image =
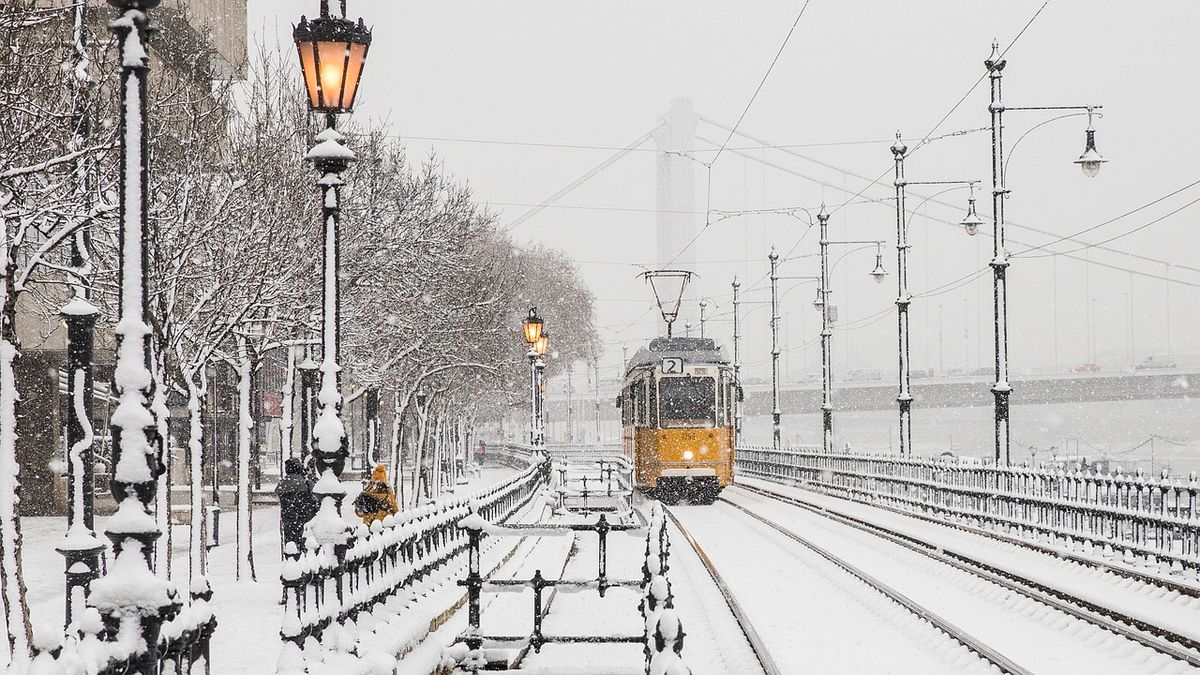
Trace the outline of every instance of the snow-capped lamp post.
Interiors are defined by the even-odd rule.
[[[544,357],[548,350],[549,332],[543,330],[542,334],[534,344],[533,349],[536,354],[534,363],[535,373],[535,382],[536,420],[537,446],[545,448],[545,429],[546,423],[544,405],[544,373],[546,365]]]
[[[1002,102],[1001,89],[1003,73],[1006,63],[998,43],[994,40],[992,53],[984,63],[990,77],[990,127],[992,142],[992,196],[994,231],[993,242],[994,256],[990,263],[993,271],[993,287],[995,371],[996,380],[992,388],[994,397],[995,445],[995,461],[1008,463],[1010,459],[1010,436],[1009,403],[1012,389],[1009,377],[1008,347],[1007,270],[1010,263],[1005,241],[1004,199],[1009,195],[1006,185],[1007,163],[1005,159],[1003,141],[1003,113],[1007,111],[1075,111],[1040,122],[1025,134],[1049,122],[1086,113],[1088,117],[1084,152],[1073,162],[1079,166],[1086,177],[1095,177],[1106,160],[1095,148],[1093,118],[1103,106],[1097,105],[1067,106],[1005,106]],[[1023,139],[1023,135],[1014,143],[1013,148]]]
[[[105,576],[93,582],[87,603],[101,612],[108,635],[115,636],[119,633],[139,646],[130,657],[128,672],[150,675],[158,671],[159,634],[163,622],[177,614],[182,605],[172,584],[152,572],[151,562],[155,541],[162,535],[150,506],[156,492],[156,476],[164,471],[155,417],[150,407],[154,388],[151,366],[149,307],[147,300],[147,222],[148,182],[146,124],[145,118],[149,61],[145,43],[149,30],[147,11],[159,5],[161,0],[108,0],[121,14],[109,26],[118,38],[120,71],[119,296],[119,315],[115,330],[117,342],[113,387],[117,402],[111,418],[113,474],[110,488],[119,506],[106,525],[106,535],[111,539],[115,555]]]
[[[338,279],[340,246],[339,239],[342,175],[356,155],[342,143],[344,136],[335,129],[338,113],[351,113],[371,40],[371,30],[359,19],[357,23],[346,18],[346,1],[340,0],[341,16],[331,16],[328,0],[321,0],[319,16],[311,20],[303,16],[293,31],[311,111],[325,114],[328,127],[316,136],[317,143],[304,158],[314,163],[319,177],[317,182],[322,198],[323,240],[321,341],[322,345],[321,383],[318,395],[319,412],[312,428],[314,458],[319,477],[313,491],[321,500],[320,508],[312,523],[315,538],[320,545],[332,547],[340,564],[345,554],[350,529],[340,512],[345,493],[339,478],[349,454],[346,431],[341,415],[342,399],[340,390],[339,335],[340,304]],[[337,596],[340,604],[343,594],[342,575],[338,575]]]
[[[538,355],[536,351],[536,345],[542,334],[544,322],[537,314],[536,307],[531,307],[522,325],[524,338],[529,347],[527,354],[530,367],[530,444],[535,447],[539,447],[539,411],[538,407],[539,387],[537,365]]]
[[[896,140],[890,149],[895,161],[895,176],[894,180],[897,236],[897,286],[898,292],[896,301],[898,324],[898,390],[897,400],[899,412],[899,452],[902,456],[912,454],[911,410],[912,406],[909,319],[909,309],[912,299],[908,286],[908,230],[909,222],[905,203],[907,186],[948,186],[942,192],[967,186],[970,191],[967,213],[961,224],[967,234],[974,235],[982,222],[976,213],[974,193],[978,180],[907,181],[905,174],[905,160],[908,149],[897,130]]]

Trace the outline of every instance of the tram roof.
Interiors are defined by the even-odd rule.
[[[640,348],[626,365],[626,372],[635,368],[659,364],[663,358],[682,358],[685,363],[728,363],[722,350],[712,338],[676,337],[660,337],[652,340],[647,347]]]

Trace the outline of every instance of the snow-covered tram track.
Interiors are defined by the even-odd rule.
[[[669,508],[664,508],[671,522],[679,531],[691,547],[718,588],[726,604],[733,615],[738,626],[745,637],[756,659],[766,675],[779,675],[783,674],[771,656],[766,644],[754,627],[722,576],[696,539]]]
[[[997,588],[1021,596],[1024,602],[1042,606],[1043,610],[1032,610],[1035,615],[1053,612],[1068,620],[1075,619],[1091,627],[1098,633],[1110,634],[1134,648],[1143,650],[1180,668],[1159,668],[1171,671],[1200,668],[1200,645],[1192,638],[1155,625],[1143,619],[1126,615],[1103,605],[1070,595],[1039,582],[947,548],[939,543],[923,540],[909,532],[898,532],[867,520],[840,513],[772,491],[740,484],[720,499],[721,503],[731,506],[793,539],[799,537],[794,530],[813,521],[793,521],[790,526],[784,526],[751,509],[742,499],[729,499],[739,491],[745,491],[786,508],[795,507],[811,518],[833,522],[867,534],[880,543],[876,552],[885,552],[889,543],[934,561],[926,570],[932,573],[948,568],[978,579],[982,588]],[[1026,616],[1031,614],[1031,608],[1025,606],[1019,613]],[[1084,644],[1093,644],[1094,638],[1078,640]],[[1077,626],[1072,635],[1080,633]]]
[[[929,623],[954,640],[1004,672],[1014,675],[1033,675],[1030,671],[993,649],[985,642],[975,637],[949,620],[926,608],[895,588],[874,577],[855,565],[800,535],[735,503],[721,500],[810,550],[881,593],[916,616]],[[758,655],[768,673],[780,673],[770,658],[769,653],[717,571],[691,534],[671,515],[672,519],[704,562],[715,583],[720,587],[734,613]]]
[[[917,612],[888,593],[797,538],[781,537],[778,530],[729,504],[721,502],[711,506],[677,506],[669,509],[685,538],[702,545],[707,562],[691,574],[693,586],[700,587],[700,576],[711,586],[718,577],[733,600],[730,610],[746,618],[743,628],[753,622],[753,632],[779,672],[882,672],[961,673],[1030,672],[996,654],[994,660],[980,654],[989,650],[986,645],[973,646],[975,642],[959,630],[962,640],[943,630],[929,612]],[[682,559],[692,557],[677,548],[674,555]]]

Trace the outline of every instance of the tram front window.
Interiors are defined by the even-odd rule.
[[[695,427],[699,426],[712,427],[715,422],[715,379],[710,377],[667,377],[659,380],[660,420],[662,427]]]

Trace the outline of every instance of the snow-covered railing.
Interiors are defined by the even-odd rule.
[[[684,633],[674,609],[671,585],[667,579],[669,544],[662,507],[655,501],[648,526],[609,522],[603,513],[593,522],[570,523],[495,525],[479,513],[473,513],[459,523],[470,539],[467,575],[460,583],[468,589],[468,627],[447,654],[462,671],[473,672],[489,669],[489,651],[512,648],[540,650],[545,644],[643,644],[646,672],[658,675],[689,672],[680,657]],[[530,578],[485,579],[482,574],[482,541],[485,536],[566,536],[592,531],[599,537],[597,574],[594,579],[546,579],[538,568]],[[588,634],[548,635],[541,631],[547,608],[543,595],[547,589],[596,590],[602,598],[608,588],[638,588],[641,592],[640,610],[644,629],[640,635],[612,635],[597,625],[597,631]],[[532,628],[528,635],[487,635],[481,632],[483,591],[506,592],[522,588],[533,589]],[[635,535],[644,531],[647,537],[641,579],[613,579],[608,577],[607,539],[610,532],[624,532]]]
[[[633,496],[632,479],[632,466],[625,457],[617,456],[612,458],[595,460],[591,462],[571,463],[555,460],[554,469],[557,479],[555,491],[557,498],[557,508],[584,514],[596,512],[630,511]]]
[[[290,545],[280,574],[286,600],[281,635],[285,645],[279,663],[279,673],[304,673],[308,660],[305,655],[327,651],[354,653],[354,636],[361,614],[370,613],[374,622],[380,606],[396,607],[407,589],[438,574],[440,569],[467,548],[468,536],[456,524],[475,509],[489,518],[501,520],[522,507],[549,479],[550,465],[543,455],[530,455],[530,465],[518,475],[502,483],[468,494],[448,498],[374,522],[370,528],[360,524],[353,532],[340,566],[335,551],[326,546],[314,546],[304,553]]]
[[[1193,472],[1185,483],[1164,475],[1156,479],[1142,473],[1102,472],[1023,466],[966,466],[940,459],[842,452],[827,454],[816,448],[776,449],[765,447],[739,447],[735,456],[739,475],[800,484],[813,490],[921,514],[956,523],[969,523],[1006,531],[1015,536],[1060,542],[1072,548],[1096,552],[1106,557],[1120,554],[1129,562],[1168,562],[1172,570],[1200,573],[1200,483]]]
[[[673,608],[673,591],[667,576],[669,569],[669,537],[667,533],[665,514],[660,502],[653,502],[646,542],[646,553],[643,568],[643,598],[640,608],[644,619],[645,635],[646,674],[651,675],[668,675],[691,672],[684,663],[681,656],[684,634],[679,618]]]
[[[545,449],[552,459],[586,463],[602,459],[612,459],[621,455],[621,444],[581,444],[579,445],[548,445]]]
[[[94,607],[84,610],[65,634],[56,626],[37,627],[34,643],[35,655],[28,672],[32,675],[73,675],[80,673],[99,675],[124,675],[133,671],[132,667],[145,653],[145,643],[139,634],[130,634],[126,621],[101,615]],[[205,581],[192,591],[190,604],[175,603],[166,613],[157,640],[157,673],[201,675],[211,672],[210,645],[216,622],[210,604],[212,592]]]

